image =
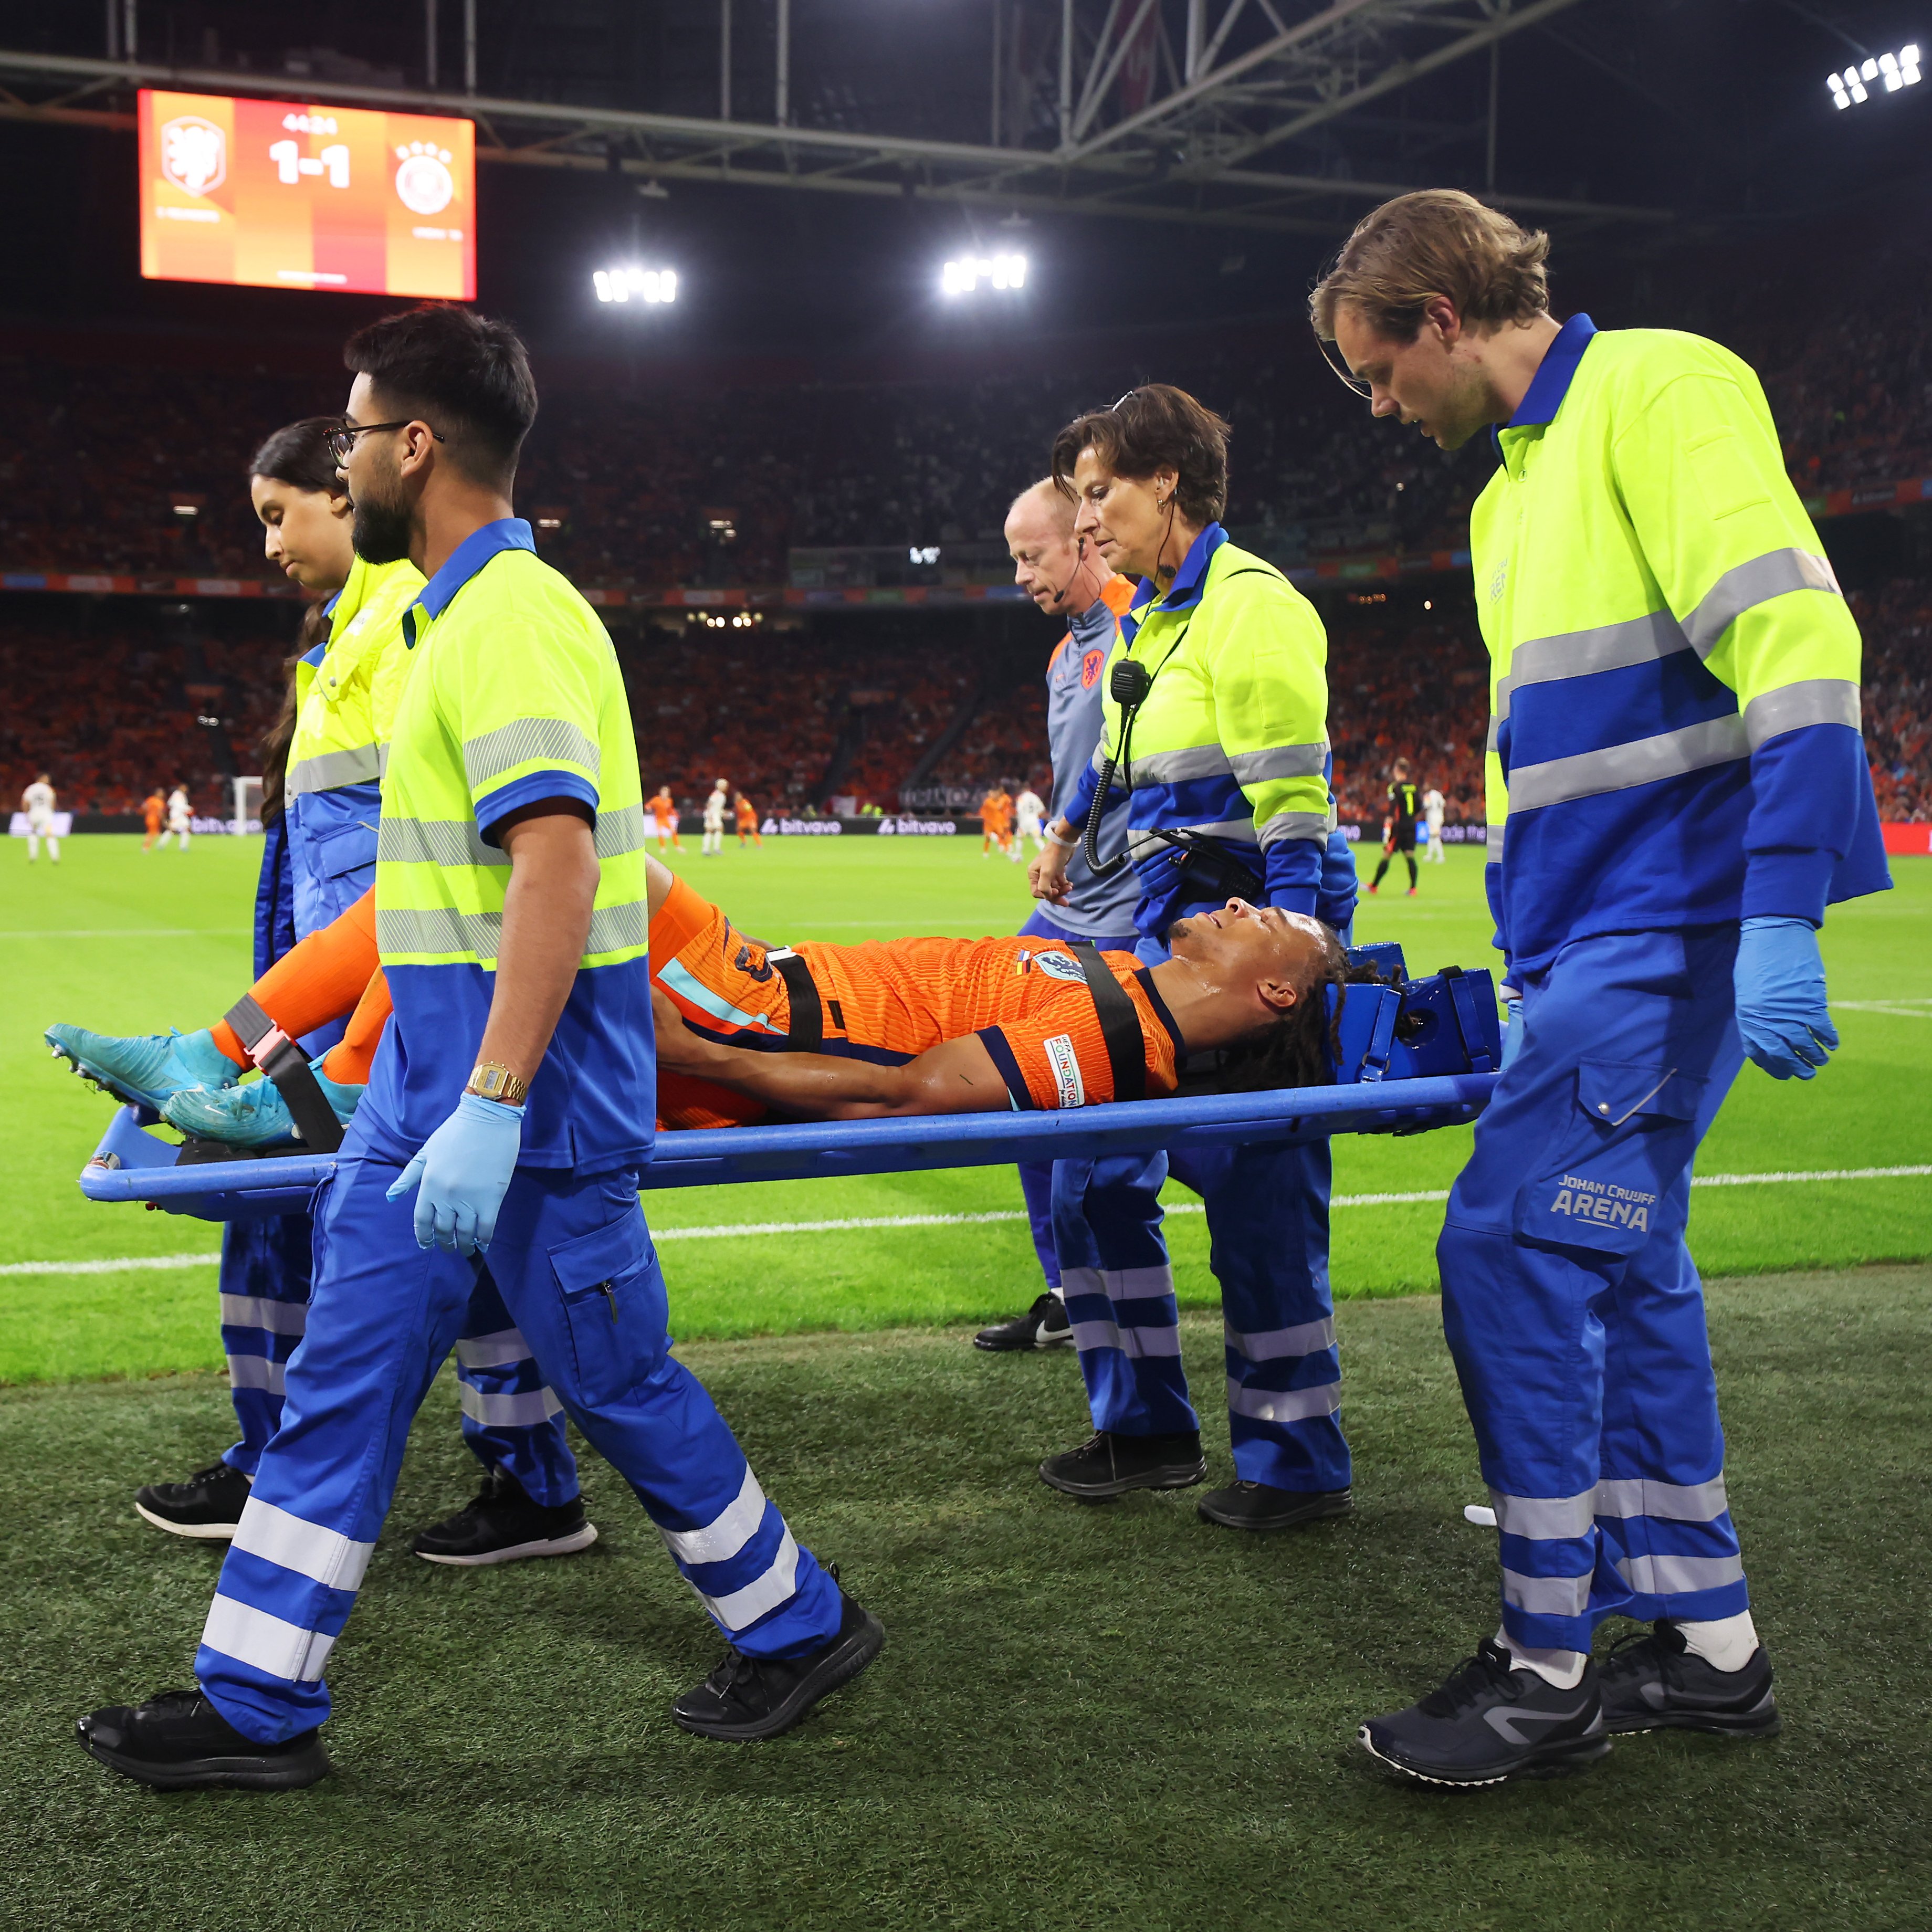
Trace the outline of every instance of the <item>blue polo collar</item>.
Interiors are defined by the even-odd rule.
[[[433,620],[440,617],[456,593],[496,555],[508,550],[535,550],[531,526],[525,519],[510,517],[482,526],[460,543],[415,600]]]
[[[1165,597],[1158,598],[1162,612],[1192,609],[1200,602],[1213,553],[1228,540],[1227,531],[1217,522],[1210,522],[1195,540],[1182,562]],[[1151,578],[1142,578],[1136,592],[1130,614],[1136,632],[1158,596],[1156,586]]]
[[[343,590],[339,590],[328,598],[322,607],[322,614],[326,618],[332,619],[344,593]]]
[[[1582,356],[1598,330],[1588,315],[1580,312],[1569,318],[1550,344],[1520,405],[1504,428],[1510,429],[1548,424],[1554,420],[1570,386]]]

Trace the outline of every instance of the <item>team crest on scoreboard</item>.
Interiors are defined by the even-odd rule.
[[[169,120],[160,130],[160,167],[166,179],[190,195],[200,199],[221,185],[226,178],[227,142],[225,131],[214,122],[198,116],[188,115]]]

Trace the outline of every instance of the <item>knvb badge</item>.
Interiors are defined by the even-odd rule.
[[[190,115],[178,117],[164,124],[160,131],[161,168],[165,179],[190,195],[201,199],[224,183],[226,172],[226,138],[223,128],[202,116]]]

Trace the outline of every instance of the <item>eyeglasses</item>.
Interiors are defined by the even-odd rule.
[[[1372,388],[1370,382],[1354,374],[1341,359],[1339,349],[1331,340],[1318,336],[1316,339],[1324,362],[1346,387],[1363,399],[1372,399]]]
[[[366,434],[398,430],[408,427],[412,419],[374,424],[345,424],[330,431],[326,440],[328,452],[339,467],[346,464],[353,451],[356,437]],[[443,443],[447,439],[432,429],[430,433],[436,441]]]

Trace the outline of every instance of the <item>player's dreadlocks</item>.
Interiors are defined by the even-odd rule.
[[[1318,968],[1292,1008],[1261,1030],[1217,1052],[1205,1066],[1191,1062],[1182,1093],[1231,1093],[1330,1084],[1340,1055],[1340,1026],[1349,983],[1378,982],[1380,976],[1370,964],[1352,963],[1338,938],[1324,925]],[[1336,988],[1336,1000],[1332,1019],[1328,1012],[1328,988]]]

